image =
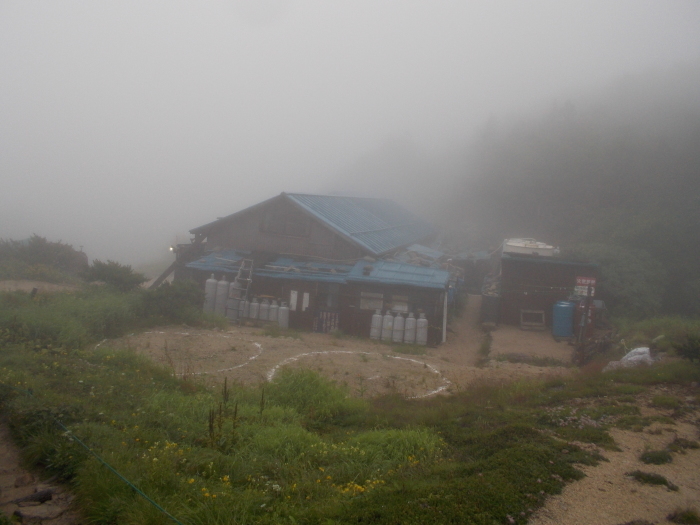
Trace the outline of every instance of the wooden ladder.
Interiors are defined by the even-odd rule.
[[[232,288],[236,297],[241,300],[248,300],[248,293],[252,282],[253,260],[249,259],[243,259],[240,266],[237,274],[234,279]]]

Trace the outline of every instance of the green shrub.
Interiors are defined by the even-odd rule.
[[[362,405],[359,401],[349,399],[347,391],[312,370],[298,370],[282,369],[271,383],[266,387],[264,395],[267,402],[281,406],[287,406],[293,408],[301,415],[313,420],[328,421],[344,413],[353,411]]]
[[[685,509],[678,509],[673,512],[667,516],[667,520],[674,523],[680,524],[691,525],[695,525],[700,524],[700,516],[696,510],[692,508],[687,508]]]
[[[685,453],[685,449],[696,449],[700,448],[700,445],[697,441],[689,440],[682,438],[676,437],[672,443],[668,447],[670,451],[676,452],[680,452]]]
[[[77,274],[84,270],[87,265],[87,256],[82,252],[78,252],[69,245],[59,242],[51,242],[40,236],[34,235],[25,241],[0,240],[0,279],[25,279],[40,280],[57,283],[68,282],[75,282]]]
[[[689,334],[684,341],[672,345],[678,355],[691,361],[700,360],[700,336],[692,334]]]
[[[660,317],[654,317],[639,321],[625,320],[621,319],[617,322],[620,335],[627,343],[628,349],[637,346],[647,346],[654,340],[662,336],[655,344],[660,350],[669,351],[677,344],[682,344],[690,336],[700,333],[700,320],[673,316],[664,316]]]
[[[202,320],[202,307],[204,300],[204,292],[199,285],[190,279],[173,283],[166,282],[154,290],[148,290],[143,293],[143,302],[145,314],[156,322],[196,324]]]
[[[671,453],[667,450],[660,450],[656,451],[648,451],[641,454],[640,459],[643,463],[650,464],[654,464],[658,465],[672,462],[672,457]]]
[[[652,404],[657,407],[662,408],[671,409],[675,409],[679,408],[682,404],[680,400],[674,396],[662,395],[657,395],[652,398]]]
[[[128,292],[135,289],[148,280],[144,275],[136,272],[128,265],[123,265],[117,262],[109,260],[105,263],[98,260],[94,260],[91,266],[84,271],[82,275],[85,280],[89,282],[101,281],[121,292]]]
[[[626,474],[641,483],[656,485],[664,485],[670,490],[674,491],[678,491],[678,487],[672,483],[663,476],[658,474],[645,472],[637,470]]]

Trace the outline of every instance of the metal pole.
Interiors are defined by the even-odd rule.
[[[442,339],[442,343],[446,343],[447,325],[447,320],[448,298],[448,291],[447,289],[444,293],[444,301],[443,320]]]

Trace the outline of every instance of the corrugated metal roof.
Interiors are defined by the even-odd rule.
[[[435,232],[431,226],[389,199],[384,199],[298,194],[284,194],[292,201],[337,231],[375,255],[379,255],[421,240]]]
[[[296,261],[290,258],[279,258],[275,261],[255,270],[254,277],[262,277],[295,280],[299,280],[345,284],[347,276],[354,266],[319,262],[308,262]]]
[[[240,265],[240,261],[248,255],[248,252],[233,250],[225,250],[227,251],[212,252],[207,254],[200,258],[185,265],[188,268],[211,272],[237,273]]]
[[[440,269],[393,262],[383,261],[370,262],[362,260],[356,263],[347,278],[348,282],[401,285],[438,289],[445,289],[449,283],[450,275],[448,271]],[[366,276],[365,272],[366,266],[370,268]]]

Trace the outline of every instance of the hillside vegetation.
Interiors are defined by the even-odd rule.
[[[598,451],[617,447],[608,430],[613,427],[643,429],[658,420],[673,426],[673,417],[643,417],[634,397],[659,384],[684,386],[700,380],[700,364],[685,362],[608,374],[581,374],[562,379],[494,385],[478,384],[453,396],[411,401],[394,395],[368,400],[350,398],[344,389],[310,371],[282,372],[270,383],[251,388],[224,383],[213,389],[197,382],[194,375],[159,367],[129,351],[111,349],[108,342],[94,345],[100,338],[121,334],[155,320],[168,321],[159,296],[140,291],[125,293],[101,287],[74,294],[34,297],[24,293],[0,293],[0,406],[27,461],[70,484],[89,522],[108,524],[172,523],[168,517],[105,466],[103,460],[181,523],[376,523],[383,524],[466,523],[525,523],[547,498],[583,475],[576,464],[594,464],[602,459]],[[663,401],[683,417],[697,400],[666,395]],[[640,337],[657,335],[659,327],[635,326]],[[199,304],[201,297],[181,296],[180,306]],[[176,293],[167,286],[161,294]]]

